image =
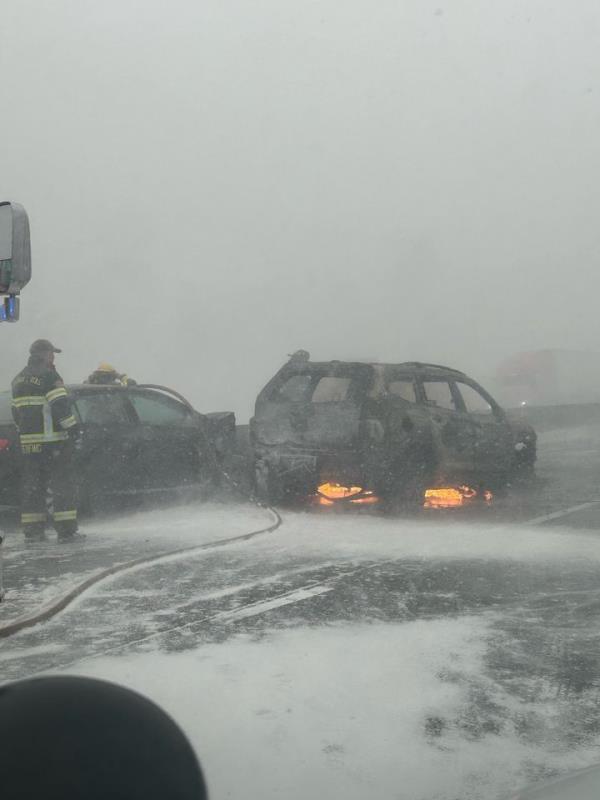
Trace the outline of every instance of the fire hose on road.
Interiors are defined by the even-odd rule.
[[[281,526],[283,521],[279,513],[273,508],[267,507],[264,509],[272,514],[273,520],[268,526],[235,537],[219,539],[199,545],[194,545],[119,563],[98,571],[75,585],[68,591],[30,614],[19,617],[6,623],[0,624],[0,638],[5,638],[35,625],[49,620],[68,607],[74,600],[82,595],[89,589],[118,574],[122,574],[134,569],[148,566],[166,560],[170,560],[251,540],[259,536],[274,532]],[[0,597],[3,592],[1,579],[2,573],[2,548],[0,544]]]
[[[275,519],[270,525],[255,531],[230,538],[216,540],[211,542],[126,561],[96,572],[32,614],[23,615],[7,623],[0,624],[0,638],[5,638],[22,630],[48,620],[57,615],[90,588],[111,577],[139,567],[144,567],[168,558],[176,558],[186,555],[250,540],[258,536],[273,532],[281,526],[282,518],[275,509],[257,502],[253,494],[247,493],[219,463],[208,441],[206,439],[206,451],[214,476],[219,475],[233,490],[236,494],[241,495],[250,502],[270,512]],[[163,386],[147,384],[143,388],[154,388],[176,396],[193,411],[192,406],[183,396]],[[0,535],[0,603],[6,594],[3,582],[3,556],[2,539]]]

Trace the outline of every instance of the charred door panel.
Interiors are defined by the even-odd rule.
[[[483,475],[503,474],[509,471],[513,456],[513,436],[511,427],[504,413],[480,387],[465,381],[457,381],[455,385],[462,399],[467,417],[473,430],[474,442],[474,459],[478,472]]]
[[[432,437],[436,453],[437,467],[441,477],[448,479],[462,479],[473,472],[475,464],[475,430],[467,414],[462,410],[451,383],[446,380],[425,379],[422,383],[424,398],[431,422]]]

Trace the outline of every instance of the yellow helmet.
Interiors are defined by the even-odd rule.
[[[100,363],[96,370],[96,372],[112,373],[116,372],[116,369],[112,366],[106,362],[101,362],[103,363]]]

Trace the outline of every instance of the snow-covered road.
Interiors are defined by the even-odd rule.
[[[51,621],[0,641],[0,673],[2,681],[46,671],[65,671],[107,678],[143,691],[172,713],[188,733],[205,767],[212,798],[402,798],[406,800],[477,800],[503,796],[529,780],[600,761],[600,539],[592,523],[579,530],[561,527],[583,511],[536,526],[504,521],[497,512],[447,517],[433,514],[417,520],[286,511],[278,532],[193,553],[164,557],[150,565],[124,571],[100,582]],[[157,554],[259,529],[270,522],[266,511],[249,506],[205,506],[162,510],[90,525],[85,546],[71,551],[46,544],[42,550],[24,553],[17,540],[8,540],[7,579],[24,579],[22,598],[8,596],[1,619],[95,569],[147,553]],[[585,521],[600,519],[600,508],[593,502],[600,455],[600,437],[572,433],[542,440],[538,499],[527,498],[513,518],[560,512],[570,501],[586,501]],[[557,468],[563,458],[571,465],[568,471]]]
[[[60,544],[52,537],[45,543],[26,545],[16,530],[6,537],[3,548],[5,599],[0,608],[0,630],[4,621],[37,614],[87,579],[92,579],[108,570],[144,558],[157,558],[164,554],[208,545],[212,542],[225,538],[232,539],[264,527],[274,521],[271,514],[251,504],[240,504],[235,510],[214,504],[202,505],[200,514],[195,506],[190,514],[189,507],[171,508],[89,523],[85,527],[88,536],[84,542],[72,544]]]
[[[105,580],[52,621],[6,640],[0,647],[0,667],[4,679],[45,671],[68,671],[106,677],[139,689],[170,710],[190,735],[205,765],[214,797],[326,797],[425,798],[487,797],[542,774],[595,761],[599,739],[596,642],[600,618],[600,541],[594,535],[518,526],[348,518],[286,513],[284,526],[276,535],[180,558],[173,557]],[[188,510],[186,530],[205,523],[216,510]],[[222,523],[241,524],[241,510],[221,510]],[[150,527],[153,514],[136,519],[136,531]]]

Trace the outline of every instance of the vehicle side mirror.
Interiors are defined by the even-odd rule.
[[[19,294],[29,281],[31,277],[31,256],[29,223],[26,211],[19,203],[0,202],[0,321],[16,322],[19,318]]]

